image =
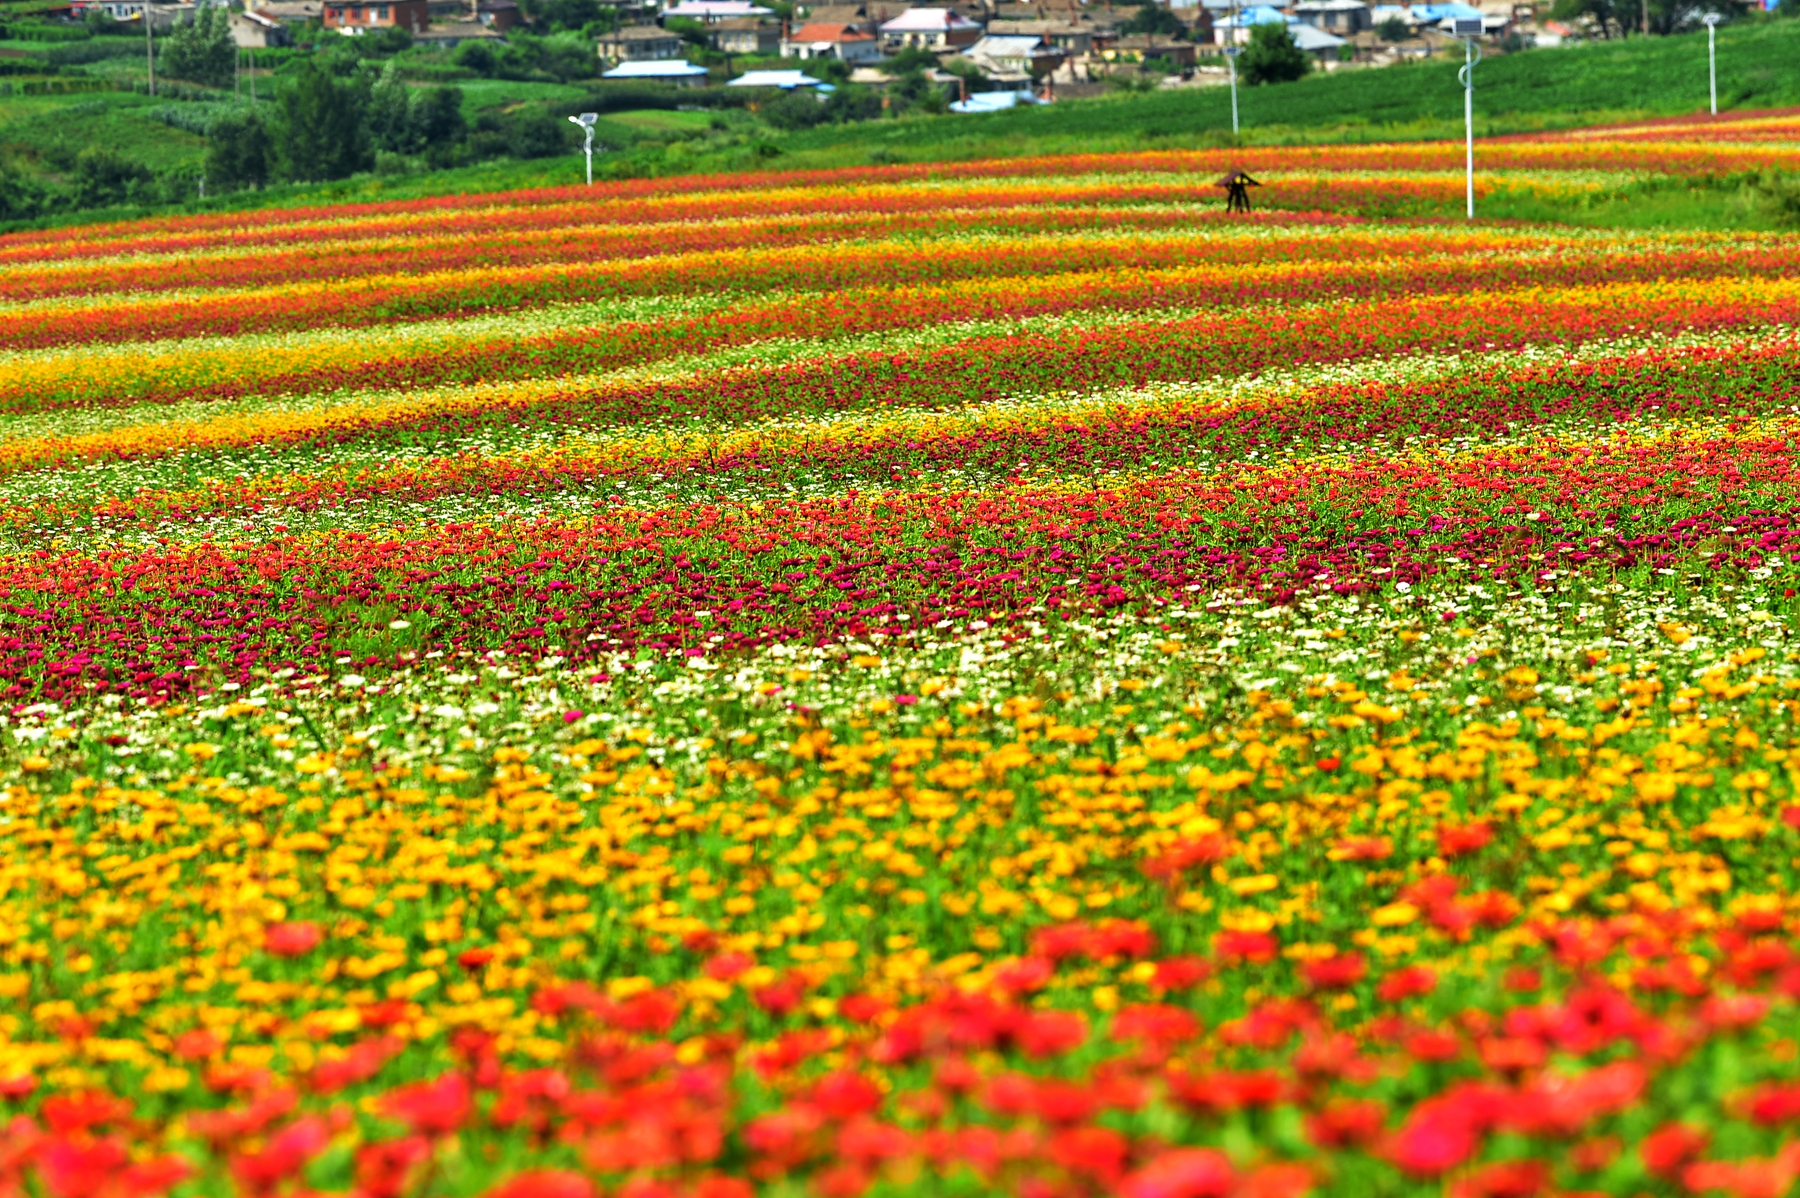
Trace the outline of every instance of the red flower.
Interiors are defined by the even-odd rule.
[[[722,981],[730,981],[751,969],[756,962],[746,954],[735,952],[726,952],[708,959],[703,966],[704,971],[708,977]]]
[[[1387,1113],[1385,1105],[1375,1100],[1341,1099],[1306,1117],[1307,1136],[1316,1147],[1331,1150],[1364,1146],[1373,1143],[1383,1131]]]
[[[1257,932],[1223,931],[1214,935],[1214,946],[1215,956],[1257,963],[1265,963],[1274,960],[1280,944],[1272,934]]]
[[[882,1102],[882,1091],[869,1079],[851,1070],[842,1070],[824,1076],[813,1089],[811,1102],[829,1117],[838,1120],[845,1120],[871,1113],[879,1108]]]
[[[1496,1162],[1485,1166],[1453,1189],[1453,1193],[1470,1198],[1532,1198],[1544,1190],[1550,1181],[1549,1168],[1542,1160],[1523,1159]]]
[[[1639,1155],[1646,1169],[1659,1177],[1672,1178],[1685,1164],[1694,1159],[1705,1149],[1711,1137],[1706,1130],[1675,1122],[1664,1124],[1647,1135],[1638,1146]]]
[[[1440,824],[1437,833],[1439,854],[1447,859],[1453,859],[1479,851],[1492,840],[1493,832],[1490,824],[1485,821],[1476,821],[1466,825]]]
[[[465,972],[473,974],[478,972],[496,958],[496,952],[493,948],[478,947],[464,950],[457,957],[458,964]]]
[[[597,1190],[593,1182],[584,1175],[567,1170],[555,1169],[540,1169],[519,1173],[488,1190],[485,1198],[596,1198]]]
[[[1038,1058],[1063,1054],[1081,1045],[1087,1039],[1087,1026],[1085,1018],[1076,1012],[1048,1010],[1032,1013],[1021,1021],[1015,1033],[1015,1041],[1027,1055]]]
[[[177,1037],[173,1046],[174,1055],[182,1059],[191,1060],[200,1060],[216,1055],[224,1046],[224,1041],[219,1035],[209,1029],[193,1029],[182,1033]]]
[[[838,1003],[838,1011],[844,1018],[856,1023],[868,1023],[876,1020],[890,1008],[883,1000],[864,994],[854,994],[846,997]]]
[[[1307,984],[1316,989],[1347,989],[1363,979],[1367,972],[1367,961],[1360,952],[1350,952],[1303,963],[1300,971]]]
[[[1393,1003],[1431,993],[1437,986],[1437,976],[1433,970],[1424,965],[1411,965],[1395,971],[1386,976],[1377,987],[1377,997],[1384,1002]]]
[[[270,925],[265,930],[264,949],[274,955],[287,958],[302,956],[315,948],[323,941],[323,931],[318,924],[310,922],[288,922]]]
[[[1165,1151],[1126,1177],[1118,1189],[1123,1198],[1226,1198],[1236,1186],[1237,1178],[1228,1159],[1219,1150],[1208,1148],[1187,1148]]]
[[[415,1133],[427,1136],[445,1135],[461,1127],[473,1110],[468,1081],[460,1073],[446,1073],[435,1080],[402,1087],[384,1096],[378,1104],[382,1113],[406,1123]]]
[[[1165,990],[1185,991],[1191,989],[1211,974],[1211,966],[1202,958],[1187,956],[1166,958],[1156,964],[1156,970],[1151,983],[1154,987]]]

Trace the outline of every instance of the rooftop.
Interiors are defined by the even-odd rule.
[[[960,16],[949,9],[937,8],[909,8],[898,17],[881,25],[882,32],[935,32],[954,29],[966,29],[981,28],[978,24]]]

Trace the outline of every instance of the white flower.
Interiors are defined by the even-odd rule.
[[[388,629],[398,631],[407,629],[411,627],[411,623],[403,619],[395,619],[388,624]]]

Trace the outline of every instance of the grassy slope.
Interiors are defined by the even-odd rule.
[[[884,160],[939,161],[1045,153],[1222,144],[1229,141],[1229,99],[1222,87],[1102,98],[972,117],[927,117],[825,128],[802,133],[708,134],[666,145],[648,144],[596,161],[597,173],[622,176],[756,169],[795,169],[868,163],[877,152]],[[1698,34],[1538,51],[1493,59],[1477,68],[1478,132],[1493,134],[1702,110],[1706,94],[1705,38]],[[1438,61],[1392,68],[1349,72],[1240,92],[1245,144],[1387,140],[1461,136],[1460,95],[1453,62]],[[361,178],[328,185],[287,186],[210,200],[207,209],[395,198],[563,184],[579,181],[582,159],[575,153],[564,159],[486,164],[414,176]],[[1800,20],[1724,29],[1719,36],[1721,107],[1754,108],[1800,104]],[[1538,211],[1524,198],[1489,205],[1489,215],[1633,225],[1742,225],[1749,218],[1734,196],[1712,190],[1663,187],[1651,195],[1602,196],[1580,213]],[[132,112],[145,99],[117,93],[103,97],[117,124],[102,130],[120,145],[156,147],[156,153],[198,153],[200,141]],[[89,104],[102,97],[44,98],[40,101],[0,100],[0,147],[14,139],[16,124],[28,125],[31,143],[50,136],[81,137],[88,127],[55,118],[55,109]],[[67,218],[69,223],[130,215],[114,211]],[[780,148],[778,157],[758,157],[757,142]],[[97,122],[99,110],[88,107],[82,119]],[[694,113],[696,127],[710,119]]]
[[[1206,88],[1012,110],[959,121],[905,122],[863,129],[840,126],[790,137],[781,143],[792,166],[846,162],[878,145],[903,158],[939,160],[1021,153],[1140,148],[1147,144],[1179,146],[1215,143],[1230,126],[1229,97],[1225,88]],[[1536,51],[1490,59],[1476,68],[1478,132],[1497,133],[1595,122],[1610,117],[1686,113],[1705,108],[1708,70],[1704,33]],[[1240,122],[1246,141],[1257,143],[1461,136],[1462,94],[1456,76],[1460,61],[1436,60],[1402,66],[1314,77],[1295,84],[1239,90]],[[1800,21],[1722,30],[1719,36],[1721,108],[1800,105]]]

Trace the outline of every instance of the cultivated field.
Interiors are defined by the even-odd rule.
[[[0,684],[6,694],[0,883],[0,1193],[80,1198],[327,1192],[532,1198],[1001,1193],[1033,1198],[1707,1193],[1780,1198],[1800,1175],[1794,719],[1800,714],[1800,237],[1771,233],[1620,233],[1367,219],[1396,201],[1459,202],[1460,143],[1129,154],[665,180],[377,205],[180,217],[0,239]],[[1483,145],[1481,188],[1568,202],[1646,173],[1720,175],[1800,168],[1800,115],[1526,137]],[[1262,180],[1253,217],[1226,217],[1216,177],[1241,166]]]

